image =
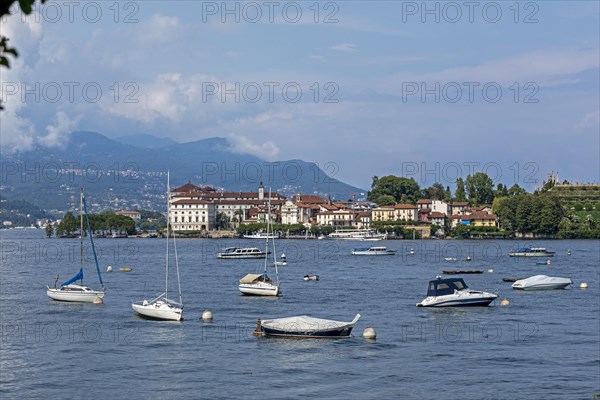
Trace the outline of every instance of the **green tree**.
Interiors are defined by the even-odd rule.
[[[423,190],[423,197],[436,200],[441,200],[443,199],[445,194],[445,190],[443,186],[439,183],[434,183],[433,185],[428,188]]]
[[[504,197],[508,196],[508,190],[507,186],[502,184],[503,183],[498,183],[497,188],[495,192],[495,197]]]
[[[452,198],[452,194],[449,186],[446,186],[446,188],[444,192],[443,200],[446,202],[451,202]]]
[[[559,226],[564,215],[564,210],[559,199],[554,196],[548,195],[544,195],[537,199],[540,205],[539,208],[539,221],[535,231],[542,234],[549,235],[555,235],[559,230]]]
[[[472,175],[474,176],[469,175],[466,180],[465,184],[469,199],[470,202],[475,205],[488,204],[492,204],[494,197],[493,182],[486,173],[479,172]]]
[[[466,201],[466,197],[465,190],[464,182],[462,178],[458,178],[456,182],[455,201],[459,202],[463,202]]]
[[[515,184],[509,189],[508,190],[508,195],[511,196],[518,196],[526,194],[527,192],[517,184]]]
[[[421,195],[419,186],[413,178],[396,177],[396,176],[389,175],[376,179],[374,176],[372,189],[369,193],[369,200],[374,201],[381,196],[386,195],[393,196],[396,202],[401,202],[414,203]]]
[[[522,233],[532,232],[532,226],[530,222],[530,218],[533,207],[532,196],[523,196],[518,198],[519,200],[516,209],[515,230]]]
[[[595,222],[593,216],[590,214],[589,213],[586,217],[585,221],[588,228],[590,230],[594,229],[595,225]]]
[[[396,201],[394,197],[390,195],[383,195],[374,200],[374,202],[379,206],[391,206],[396,204]]]
[[[565,231],[573,229],[572,228],[572,224],[571,220],[567,217],[563,217],[560,222],[559,224],[559,228],[561,231]]]
[[[218,229],[225,229],[228,227],[230,220],[226,213],[220,212],[218,212],[216,218],[216,225]]]
[[[45,232],[48,238],[51,238],[54,232],[54,230],[53,226],[51,222],[46,223]]]
[[[79,222],[69,210],[65,215],[60,223],[57,228],[56,232],[56,236],[71,235],[79,229]]]

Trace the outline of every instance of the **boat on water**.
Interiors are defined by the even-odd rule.
[[[551,277],[544,275],[537,275],[527,278],[518,280],[513,283],[512,286],[513,289],[524,290],[542,290],[565,289],[569,285],[573,283],[570,278],[556,277]]]
[[[270,234],[266,232],[254,232],[256,233],[243,235],[243,238],[252,239],[278,239],[279,235],[272,232]]]
[[[306,315],[267,320],[259,320],[256,329],[253,334],[256,336],[265,336],[295,338],[345,338],[349,337],[354,326],[360,318],[360,314],[357,314],[351,322],[345,322],[311,317]]]
[[[483,272],[483,270],[442,270],[443,274],[451,275],[462,274],[482,274]]]
[[[306,281],[318,281],[319,279],[319,275],[313,274],[307,274],[302,278]]]
[[[230,247],[223,250],[223,251],[217,254],[217,258],[222,259],[252,259],[263,258],[271,252],[267,251],[260,250],[259,248],[253,247],[240,248],[236,247]]]
[[[326,237],[329,239],[348,240],[352,240],[373,241],[387,239],[387,234],[380,234],[370,229],[341,229],[331,233]]]
[[[90,226],[85,198],[82,189],[80,195],[80,268],[78,273],[70,279],[61,284],[60,287],[56,287],[59,277],[57,276],[53,289],[47,285],[47,296],[54,300],[68,302],[91,303],[102,303],[105,293],[105,289],[101,275],[92,235],[92,231]],[[101,289],[95,290],[83,285],[83,238],[84,226],[83,222],[85,216],[88,235],[90,239],[92,251],[94,258],[97,273]],[[79,280],[79,284],[73,283]]]
[[[535,247],[530,246],[526,247],[523,247],[515,249],[509,251],[509,256],[514,257],[551,257],[555,255],[556,251],[549,251],[543,247]]]
[[[422,302],[415,304],[419,307],[437,307],[460,306],[487,306],[497,298],[498,294],[482,291],[470,290],[462,278],[451,278],[443,279],[439,276],[434,280],[430,280],[428,288],[427,296]]]
[[[268,209],[266,235],[265,251],[263,255],[264,259],[264,268],[262,273],[248,274],[240,279],[238,287],[242,295],[269,296],[278,296],[281,292],[278,271],[278,265],[288,265],[285,260],[285,255],[281,255],[284,259],[280,262],[276,261],[275,241],[272,235],[272,222],[270,217],[271,213],[271,196],[269,192]],[[275,281],[268,276],[269,258],[270,251],[269,249],[269,242],[272,247],[273,260],[272,265],[275,270]]]
[[[165,292],[150,300],[143,300],[142,302],[132,303],[133,310],[139,315],[149,318],[161,320],[180,321],[183,319],[183,307],[179,268],[177,254],[176,241],[174,233],[171,235],[170,225],[169,202],[170,191],[169,174],[167,174],[167,217],[166,240],[165,275]],[[172,235],[178,289],[179,297],[179,301],[177,302],[168,298],[169,286],[169,242]]]
[[[389,250],[384,246],[375,246],[377,247],[361,248],[356,248],[351,251],[351,255],[359,255],[374,256],[391,255],[395,255],[397,251],[395,250]]]

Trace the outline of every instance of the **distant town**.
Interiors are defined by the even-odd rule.
[[[253,192],[218,190],[210,186],[202,186],[189,182],[170,191],[169,214],[172,228],[182,236],[201,237],[228,237],[259,232],[265,228],[267,219],[274,222],[279,235],[288,237],[325,235],[341,230],[367,230],[386,234],[390,238],[506,238],[521,237],[600,238],[600,184],[559,182],[555,174],[551,172],[541,188],[530,194],[516,184],[509,188],[501,184],[494,187],[490,178],[484,173],[477,173],[464,181],[459,177],[454,194],[438,183],[422,190],[413,179],[392,176],[374,177],[368,201],[342,200],[310,194],[299,193],[288,197],[276,192],[269,192],[261,182]],[[152,235],[166,225],[165,212],[137,210],[120,210],[101,214],[92,218],[93,229],[104,235],[120,236],[129,235]],[[70,211],[63,219],[39,218],[34,225],[58,236],[69,235],[78,228]],[[8,228],[19,225],[5,219],[1,226]]]

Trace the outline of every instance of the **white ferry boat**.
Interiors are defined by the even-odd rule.
[[[377,256],[388,255],[395,255],[397,251],[395,250],[389,250],[384,246],[377,246],[379,247],[361,248],[356,248],[352,250],[351,254],[354,255]]]
[[[329,234],[327,238],[330,239],[355,240],[367,240],[371,241],[387,239],[387,234],[378,234],[372,230],[366,229],[341,229]]]
[[[557,252],[553,251],[549,251],[543,247],[534,247],[528,246],[530,247],[525,247],[516,249],[509,252],[509,256],[514,257],[530,257],[534,256],[543,257],[552,257]]]
[[[271,253],[263,251],[258,248],[254,247],[248,248],[243,248],[231,247],[225,249],[221,252],[217,254],[217,258],[222,259],[249,259],[264,258],[267,254]]]

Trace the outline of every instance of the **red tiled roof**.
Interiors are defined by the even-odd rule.
[[[469,203],[467,202],[453,202],[449,204],[449,205],[453,207],[463,207],[468,206]]]
[[[428,215],[432,218],[444,218],[445,216],[446,215],[440,212],[432,212]]]
[[[417,202],[417,204],[431,204],[433,201],[430,199],[419,199]]]
[[[394,208],[397,209],[417,209],[418,207],[414,205],[404,203],[401,203],[394,205]]]
[[[463,215],[462,218],[464,220],[477,220],[475,219],[482,220],[496,220],[497,216],[494,214],[489,214],[485,212],[480,211],[476,211],[469,215]]]
[[[203,200],[193,199],[181,199],[183,200],[178,200],[172,203],[173,204],[212,204],[212,202],[207,201]]]
[[[178,188],[173,189],[172,191],[175,192],[188,192],[197,191],[201,188],[197,186],[190,182]]]
[[[301,201],[302,203],[315,204],[325,204],[326,200],[318,196],[314,195],[306,195],[300,194]],[[297,198],[297,196],[293,196],[292,199],[293,202],[296,202]]]

